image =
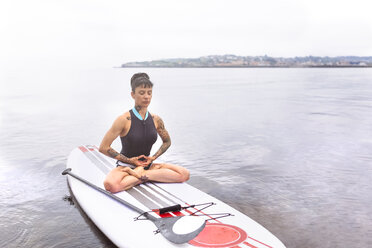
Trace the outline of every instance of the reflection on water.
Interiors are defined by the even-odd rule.
[[[159,114],[164,120],[173,142],[171,149],[162,156],[162,160],[186,166],[192,171],[191,184],[231,205],[265,226],[289,247],[367,247],[372,245],[372,193],[371,181],[372,177],[372,120],[370,113],[372,106],[372,69],[141,69],[148,72],[155,83],[153,102],[150,111]],[[84,73],[78,76],[64,72],[50,74],[55,82],[41,78],[32,87],[19,77],[1,92],[0,109],[0,145],[1,149],[0,174],[0,247],[111,247],[112,243],[99,231],[76,205],[71,205],[63,199],[69,192],[65,178],[60,175],[65,166],[67,154],[75,147],[81,144],[98,144],[116,116],[132,107],[129,84],[130,77],[137,69],[113,69],[105,71]],[[120,143],[116,142],[113,147],[120,149]]]

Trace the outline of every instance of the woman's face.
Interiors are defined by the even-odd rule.
[[[152,87],[145,87],[144,85],[138,86],[140,87],[135,88],[135,92],[132,91],[131,94],[132,97],[135,101],[135,106],[144,107],[148,107],[151,101],[152,95]]]

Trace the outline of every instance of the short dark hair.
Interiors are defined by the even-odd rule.
[[[145,73],[136,73],[132,76],[131,81],[131,87],[133,92],[135,92],[135,89],[138,87],[143,85],[145,88],[149,87],[149,88],[153,87],[153,83],[150,81],[149,76]]]

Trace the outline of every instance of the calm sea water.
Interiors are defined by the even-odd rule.
[[[156,85],[150,111],[162,116],[174,144],[161,159],[188,167],[192,175],[189,183],[231,205],[263,225],[281,240],[288,247],[372,247],[372,69],[122,69],[82,70],[66,71],[56,68],[49,71],[9,72],[1,79],[0,88],[0,247],[113,247],[112,243],[99,231],[78,207],[63,199],[69,192],[66,180],[60,173],[64,169],[69,151],[81,144],[99,144],[104,134],[116,117],[134,106],[130,95],[129,80],[132,74],[139,71],[147,71]],[[120,144],[116,141],[113,146],[120,150]]]

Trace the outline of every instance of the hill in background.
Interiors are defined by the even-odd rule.
[[[138,62],[131,62],[122,64],[121,68],[134,67],[174,67],[179,68],[186,67],[190,68],[207,67],[372,67],[372,56],[366,57],[350,56],[328,57],[318,57],[314,56],[298,57],[286,58],[282,57],[256,56],[218,55],[212,55],[196,58],[185,58],[167,59]]]

